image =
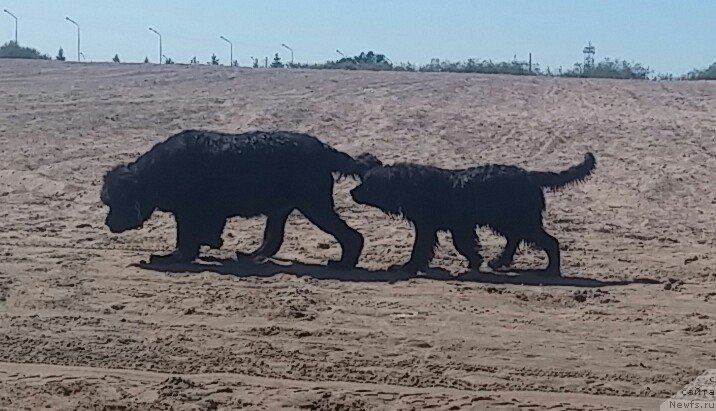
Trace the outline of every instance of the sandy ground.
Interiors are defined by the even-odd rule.
[[[642,82],[445,74],[251,70],[204,67],[80,64],[0,60],[0,409],[74,409],[281,409],[604,409],[652,409],[705,369],[716,368],[716,133],[716,82]],[[530,271],[515,277],[486,273],[457,280],[451,277],[467,267],[445,236],[433,265],[440,268],[426,278],[405,279],[383,270],[408,258],[413,234],[409,225],[352,202],[346,193],[356,182],[340,181],[335,194],[340,214],[367,237],[360,270],[344,273],[327,270],[322,264],[341,253],[335,241],[298,215],[292,217],[277,261],[259,267],[235,261],[207,262],[166,272],[137,267],[142,258],[173,247],[174,223],[169,215],[157,214],[143,230],[113,236],[102,224],[106,211],[98,200],[103,173],[115,164],[129,160],[184,127],[236,131],[284,129],[311,133],[350,154],[371,151],[386,161],[412,160],[451,168],[489,162],[512,163],[534,169],[561,169],[581,160],[584,151],[593,150],[599,162],[594,177],[585,184],[548,195],[546,226],[561,241],[565,279],[551,282]],[[236,220],[225,230],[225,247],[210,254],[218,260],[231,258],[233,250],[250,251],[260,243],[264,220]],[[523,248],[516,259],[516,268],[544,267],[544,254]],[[487,232],[480,232],[487,259],[497,254],[505,241]]]

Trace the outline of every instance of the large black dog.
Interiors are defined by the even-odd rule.
[[[275,254],[282,244],[285,224],[290,213],[296,208],[321,229],[333,235],[343,248],[340,266],[353,267],[357,262],[363,247],[363,236],[347,225],[335,212],[333,198],[333,174],[359,176],[370,167],[374,157],[364,153],[360,161],[325,144],[310,135],[286,132],[257,132],[234,134],[190,130],[181,132],[156,145],[132,163],[118,166],[106,174],[100,200],[110,208],[105,223],[113,233],[140,228],[156,209],[173,213],[177,223],[177,243],[175,252],[164,256],[152,255],[152,262],[187,262],[196,259],[202,244],[219,249],[222,245],[221,235],[227,218],[234,216],[250,217],[264,215],[268,217],[263,244],[251,256],[259,261]]]
[[[351,192],[356,202],[377,207],[387,213],[404,217],[415,226],[416,236],[410,260],[402,268],[410,272],[425,270],[433,256],[439,230],[451,231],[455,248],[467,258],[472,269],[478,269],[482,262],[475,226],[486,226],[507,238],[507,245],[501,255],[488,263],[493,269],[510,265],[517,247],[523,240],[536,245],[545,250],[549,258],[548,273],[560,275],[560,253],[558,241],[543,229],[542,214],[545,208],[543,188],[557,189],[586,179],[595,167],[595,158],[591,153],[587,153],[583,162],[559,173],[530,171],[514,166],[500,165],[489,165],[457,170],[448,170],[435,167],[405,163],[388,166],[379,165],[367,172],[362,178],[362,183]]]

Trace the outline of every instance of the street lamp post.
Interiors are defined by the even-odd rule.
[[[80,48],[80,28],[79,24],[67,16],[66,19],[67,21],[73,24],[77,27],[77,61],[80,62],[81,49]]]
[[[344,59],[346,56],[341,51],[337,49],[336,52],[342,56]]]
[[[291,53],[291,63],[293,66],[294,60],[294,52],[292,48],[283,43],[281,45],[285,48],[289,50]]]
[[[3,10],[3,11],[11,16],[15,21],[15,40],[16,46],[18,43],[18,20],[16,16],[8,10],[6,9]]]
[[[232,42],[222,35],[220,38],[230,44],[230,66],[233,66],[233,46]]]
[[[151,27],[148,29],[158,35],[159,39],[159,64],[162,64],[162,54],[163,56],[162,49],[162,35],[157,31]]]

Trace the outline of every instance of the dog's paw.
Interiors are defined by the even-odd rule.
[[[214,249],[221,249],[223,246],[223,241],[220,237],[219,239],[214,239],[208,240],[203,243],[202,244]]]
[[[562,277],[562,274],[560,268],[556,267],[547,267],[543,272],[542,270],[541,275],[553,277]]]
[[[253,254],[243,252],[241,251],[236,251],[235,254],[236,259],[239,260],[243,260],[250,259],[252,255]]]
[[[261,255],[249,255],[248,257],[252,263],[256,264],[258,265],[267,263],[270,259],[271,258]]]
[[[162,255],[158,254],[152,254],[149,260],[149,264],[158,264],[162,265],[176,263],[187,263],[193,261],[193,258],[185,258],[179,251],[174,251],[174,252],[167,254]]]
[[[494,259],[493,259],[488,262],[488,266],[493,270],[499,270],[499,269],[507,267],[507,266],[501,259],[497,258],[496,258]]]
[[[413,275],[416,275],[421,272],[424,273],[427,271],[428,267],[426,266],[420,266],[412,264],[405,264],[403,265],[394,265],[389,268],[389,271],[396,271],[406,273]]]
[[[329,260],[326,265],[327,267],[335,269],[344,270],[350,270],[355,268],[357,264],[350,262],[333,260]]]
[[[468,271],[472,272],[476,272],[480,270],[481,264],[482,266],[483,260],[481,259],[479,260],[475,260],[469,263],[468,267]]]

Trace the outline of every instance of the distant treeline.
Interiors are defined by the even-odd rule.
[[[564,77],[657,80],[716,80],[716,63],[705,69],[695,69],[684,75],[660,74],[654,75],[652,70],[639,63],[607,58],[600,62],[586,67],[581,63],[575,63],[572,68],[564,71],[560,68],[555,71],[549,68],[543,70],[538,64],[527,61],[515,59],[507,62],[494,62],[490,60],[480,60],[472,58],[465,61],[452,62],[447,60],[432,59],[430,63],[423,65],[416,65],[412,63],[393,63],[386,55],[367,51],[353,57],[344,57],[339,60],[313,64],[291,63],[284,64],[277,53],[269,67],[276,68],[284,68],[359,70],[384,71],[474,73],[543,76],[560,76]],[[51,59],[48,55],[29,47],[23,47],[13,41],[0,45],[0,58]],[[66,60],[63,51],[60,47],[56,60]],[[206,64],[219,65],[219,59],[212,54],[211,62]],[[259,68],[258,59],[254,59],[252,67]],[[119,57],[116,53],[112,61],[119,63]],[[174,62],[170,59],[165,57],[167,65]],[[198,64],[195,56],[190,63]],[[148,58],[143,61],[148,64]],[[236,61],[231,65],[237,65]]]
[[[447,60],[434,59],[428,64],[419,66],[411,63],[393,64],[384,54],[376,54],[371,51],[354,57],[345,57],[336,61],[330,61],[320,64],[288,64],[286,67],[316,69],[335,69],[387,71],[433,72],[472,73],[568,77],[587,78],[595,78],[657,80],[716,80],[716,63],[704,70],[695,69],[687,74],[676,78],[671,74],[660,74],[654,75],[652,70],[639,63],[607,58],[591,66],[585,66],[581,63],[575,63],[573,68],[564,71],[560,68],[553,70],[549,67],[542,69],[539,64],[528,61],[515,59],[511,61],[495,62],[491,60],[480,60],[471,58],[465,61],[452,62]],[[277,67],[276,58],[272,66]]]
[[[712,64],[707,68],[701,70],[695,69],[686,74],[684,77],[687,80],[712,80],[716,79],[716,62]]]

